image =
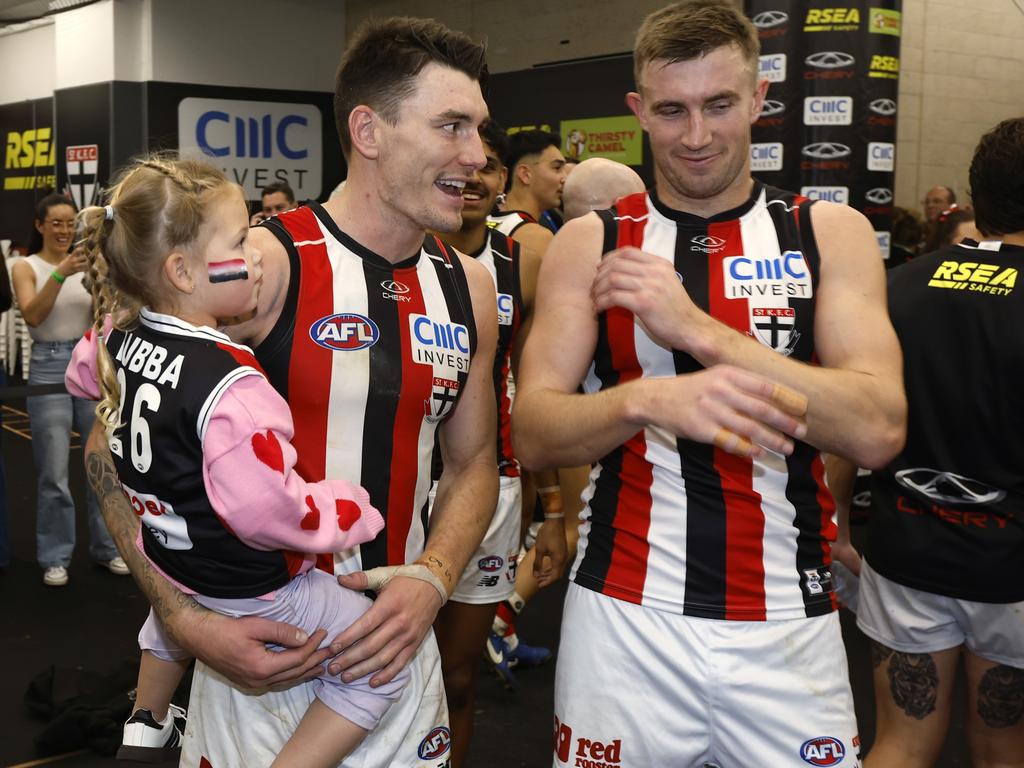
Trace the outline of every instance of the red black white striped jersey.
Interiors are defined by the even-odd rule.
[[[394,265],[342,232],[317,202],[309,206],[283,213],[265,223],[287,249],[292,270],[287,295],[278,323],[254,352],[271,381],[289,403],[295,424],[296,468],[305,479],[340,478],[362,485],[385,520],[385,531],[372,542],[334,556],[333,570],[338,573],[412,561],[421,554],[425,541],[426,502],[431,483],[430,461],[437,425],[451,413],[466,382],[477,338],[467,278],[456,255],[436,238],[427,236],[421,250]]]
[[[497,457],[499,474],[515,478],[521,474],[512,451],[510,426],[511,422],[510,412],[512,401],[509,385],[513,344],[522,322],[523,304],[520,283],[520,245],[509,236],[488,230],[486,243],[473,257],[484,266],[494,282],[497,294],[498,320],[498,342],[493,369],[493,380],[497,406]]]
[[[505,235],[511,236],[522,226],[529,223],[537,223],[535,219],[527,212],[516,210],[493,213],[488,216],[488,227],[492,228]]]
[[[790,457],[769,453],[754,461],[729,455],[712,446],[681,439],[659,427],[647,427],[599,461],[592,472],[587,506],[573,578],[580,585],[623,600],[697,617],[737,620],[773,620],[819,615],[834,610],[830,547],[835,535],[834,504],[826,487],[819,451],[799,441]],[[711,316],[782,354],[807,362],[815,361],[813,329],[819,258],[810,222],[810,200],[756,182],[750,199],[737,208],[706,219],[665,207],[651,191],[622,198],[611,211],[598,212],[605,224],[605,251],[631,244],[671,261],[690,298]],[[700,371],[702,367],[692,356],[656,345],[628,311],[617,308],[601,314],[594,361],[583,386],[590,393],[643,377],[664,377]]]

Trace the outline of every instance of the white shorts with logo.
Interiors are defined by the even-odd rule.
[[[554,768],[649,768],[653,766],[741,768],[805,768],[809,765],[859,768],[859,741],[838,614],[784,621],[748,622],[700,619],[649,608],[611,598],[571,583],[566,597],[556,675]]]
[[[294,731],[314,697],[311,684],[298,685],[283,691],[251,691],[238,688],[212,669],[197,661],[191,692],[189,713],[179,765],[185,768],[256,768],[270,765]],[[447,768],[450,760],[450,735],[447,706],[441,673],[440,660],[434,636],[430,630],[410,664],[411,678],[400,699],[393,704],[377,726],[341,764],[339,768]]]
[[[518,556],[520,547],[521,507],[522,491],[521,478],[500,476],[497,506],[487,531],[480,545],[468,563],[450,599],[464,604],[484,604],[497,603],[510,597],[514,592]],[[436,482],[429,493],[429,514],[432,510],[437,488]]]
[[[860,605],[857,617],[858,627],[871,638],[894,650],[906,653],[930,653],[966,645],[972,653],[993,662],[1024,669],[1024,602],[1010,603],[987,603],[963,600],[914,589],[890,580],[873,570],[865,560],[861,570]]]

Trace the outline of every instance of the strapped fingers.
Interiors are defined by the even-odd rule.
[[[769,400],[782,410],[788,414],[797,417],[801,417],[806,414],[808,406],[808,399],[805,395],[782,384],[775,384]]]
[[[750,440],[723,427],[722,426],[714,436],[713,443],[716,447],[729,453],[741,456],[749,456],[753,451],[754,446]]]

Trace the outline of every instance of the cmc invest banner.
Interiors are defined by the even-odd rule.
[[[888,259],[893,195],[901,23],[901,0],[878,0],[831,5],[803,0],[745,0],[746,11],[757,28],[761,41],[760,74],[771,82],[765,108],[752,133],[751,160],[753,174],[768,183],[820,199],[851,205],[864,213],[873,224],[883,257]]]

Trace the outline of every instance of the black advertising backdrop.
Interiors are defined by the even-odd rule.
[[[0,190],[0,239],[11,239],[14,246],[27,247],[32,228],[35,202],[55,186],[55,146],[53,112],[53,97],[19,102],[0,106],[0,126],[5,140],[3,174]]]
[[[196,143],[196,122],[189,123],[189,118],[204,119],[204,138],[220,156],[211,158],[246,189],[251,199],[258,198],[258,187],[282,177],[294,186],[299,198],[325,199],[346,173],[334,125],[332,94],[324,92],[290,91],[153,82],[142,83],[114,81],[58,90],[52,98],[0,105],[0,128],[5,138],[5,158],[0,201],[0,237],[13,240],[13,245],[27,246],[36,201],[55,188],[69,193],[79,206],[97,202],[116,170],[136,155],[155,150],[176,150],[185,143]],[[182,145],[178,144],[181,125],[191,128]]]
[[[761,75],[771,80],[765,112],[754,128],[751,155],[754,175],[771,184],[799,191],[808,196],[848,204],[866,214],[876,231],[883,256],[888,257],[894,178],[901,20],[901,0],[849,1],[842,5],[792,0],[747,0],[745,9],[759,31],[762,46]]]

